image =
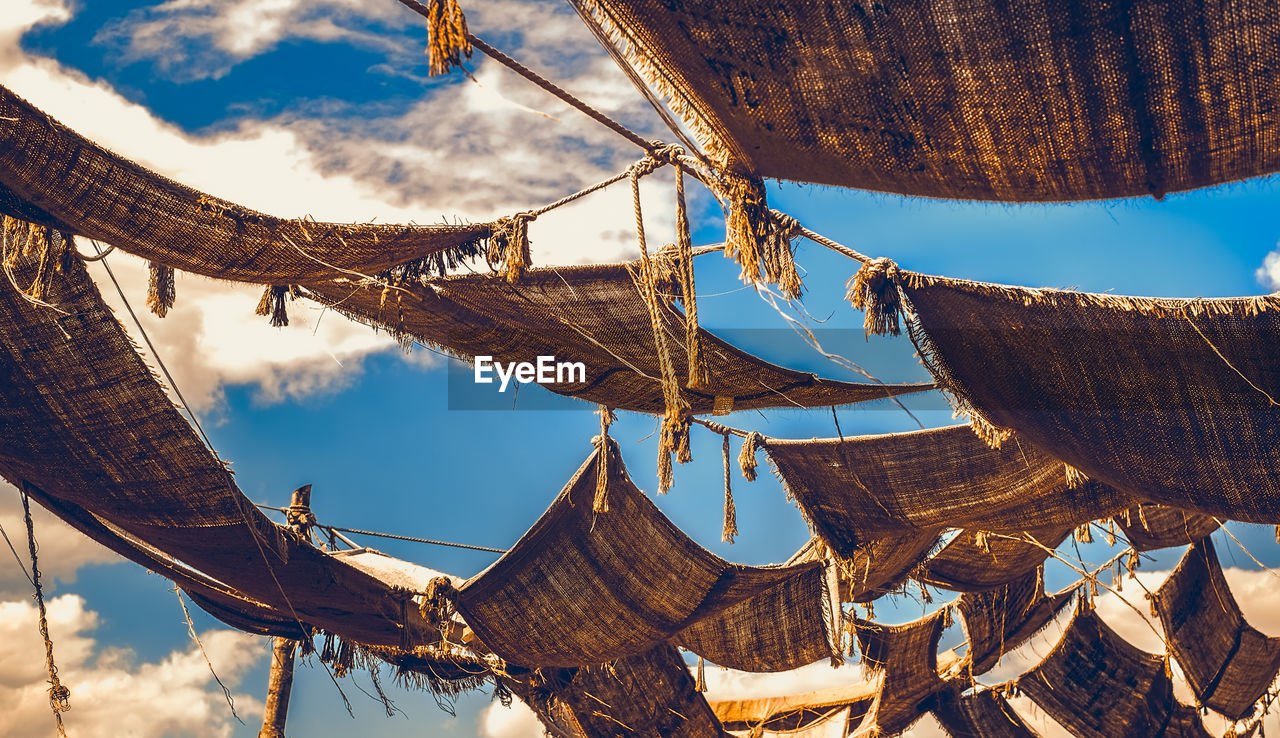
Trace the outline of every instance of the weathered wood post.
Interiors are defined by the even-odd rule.
[[[263,722],[258,738],[285,738],[285,728],[293,680],[297,640],[277,636],[274,640]],[[307,484],[293,491],[290,505],[286,513],[287,522],[290,528],[304,536],[308,534],[315,519],[310,510],[311,485]]]

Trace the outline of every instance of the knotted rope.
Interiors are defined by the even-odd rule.
[[[593,513],[605,513],[609,511],[609,507],[607,495],[609,478],[609,455],[608,430],[611,424],[616,420],[616,416],[612,410],[606,406],[600,405],[595,412],[600,416],[600,433],[596,440],[598,445],[596,490],[593,502]]]
[[[70,690],[61,683],[54,658],[53,644],[48,631],[46,607],[43,595],[40,572],[38,568],[38,545],[35,538],[33,522],[30,511],[29,499],[24,482],[20,491],[20,496],[23,507],[25,524],[27,530],[34,597],[37,603],[39,616],[39,630],[45,646],[47,671],[49,676],[49,700],[59,736],[65,738],[66,734],[61,713],[70,709],[69,700]]]

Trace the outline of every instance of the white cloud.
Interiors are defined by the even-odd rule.
[[[485,220],[535,207],[618,172],[638,154],[613,134],[493,63],[478,66],[479,85],[464,81],[439,87],[429,98],[393,116],[331,106],[320,119],[291,115],[268,120],[242,119],[233,130],[199,135],[185,133],[109,88],[49,59],[24,54],[16,40],[35,24],[67,22],[71,15],[67,1],[26,0],[0,18],[0,76],[11,89],[84,135],[163,174],[216,195],[275,215],[340,221],[437,222],[443,218]],[[317,333],[312,330],[321,313],[299,302],[292,306],[290,328],[276,330],[252,313],[261,290],[179,275],[176,309],[162,322],[143,310],[145,270],[139,261],[117,253],[109,258],[161,354],[196,411],[217,408],[225,384],[256,383],[267,402],[342,387],[358,373],[363,356],[392,349],[392,341],[327,312]],[[552,10],[547,4],[506,1],[487,5],[477,17],[503,17],[503,26],[524,28],[519,53],[534,63],[557,56],[576,60],[563,82],[614,116],[640,121],[646,112],[639,97],[571,14]],[[625,183],[539,218],[529,226],[535,263],[575,263],[615,260],[636,254],[631,197]],[[290,21],[260,26],[239,21],[260,14],[279,19],[325,12],[339,19],[370,13],[400,13],[395,3],[375,12],[355,0],[305,4],[288,0],[243,0],[229,4],[176,0],[152,10],[161,15],[188,18],[253,37],[235,40],[210,30],[213,41],[238,54],[260,53],[290,34],[308,32]],[[643,183],[648,240],[655,246],[672,238],[674,207],[668,173],[662,172]],[[93,275],[127,326],[128,320],[99,266]],[[554,121],[529,111],[551,112]]]
[[[1256,270],[1255,275],[1259,282],[1269,289],[1276,290],[1280,290],[1280,250],[1276,250],[1266,255],[1262,265]]]
[[[116,562],[123,560],[119,556],[87,538],[45,510],[33,501],[31,505],[33,525],[39,546],[38,558],[44,586],[49,592],[55,582],[74,583],[78,569],[86,564]],[[18,490],[0,479],[0,525],[8,536],[22,561],[21,569],[6,545],[0,549],[0,600],[31,596],[32,590],[25,573],[30,567],[25,525]]]
[[[531,708],[518,699],[514,699],[510,707],[505,707],[500,703],[495,701],[481,711],[478,720],[478,735],[484,738],[543,738],[546,734],[541,722]]]
[[[193,738],[225,738],[232,733],[233,719],[203,657],[194,645],[186,651],[174,651],[161,661],[138,663],[130,650],[102,647],[91,635],[98,622],[96,613],[85,609],[84,601],[76,595],[63,595],[48,601],[48,619],[61,681],[71,690],[71,710],[63,715],[69,734],[83,737],[128,735],[141,738],[181,735]],[[38,632],[36,605],[29,601],[0,602],[0,705],[0,734],[14,738],[44,738],[52,733],[52,719],[48,703],[44,648]],[[226,630],[209,630],[200,637],[221,679],[231,687],[267,653],[259,638]],[[262,714],[262,703],[248,694],[235,694],[236,710],[246,722]]]

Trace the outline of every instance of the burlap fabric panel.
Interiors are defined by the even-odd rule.
[[[971,673],[975,675],[983,674],[996,666],[1004,654],[1016,648],[1051,622],[1071,599],[1074,592],[1068,591],[1049,597],[1044,593],[1043,570],[1037,570],[1003,586],[983,592],[963,594],[958,600],[957,607],[962,615],[968,642],[968,655]]]
[[[934,706],[936,694],[946,687],[938,673],[937,648],[945,624],[944,613],[940,611],[906,625],[894,626],[855,619],[856,633],[865,668],[880,679],[880,687],[870,709],[853,733],[857,736],[893,735],[906,729]]]
[[[436,267],[454,263],[460,258],[480,253],[478,243],[490,235],[490,224],[433,226],[329,223],[269,216],[182,185],[119,156],[75,133],[0,85],[0,190],[0,212],[112,244],[127,252],[173,268],[215,278],[267,284],[295,284],[335,278],[348,270],[370,275],[420,258]]]
[[[1211,539],[1206,537],[1190,548],[1174,571],[1156,593],[1157,608],[1173,653],[1200,703],[1235,720],[1247,716],[1280,671],[1280,638],[1266,637],[1246,622],[1227,584]]]
[[[936,554],[924,563],[924,579],[927,583],[946,589],[963,592],[978,592],[1006,585],[1034,572],[1066,538],[1070,531],[1060,528],[1026,530],[1014,536],[987,535],[983,543],[979,543],[980,532],[963,530]]]
[[[938,705],[933,712],[950,738],[1038,738],[1037,734],[1032,731],[999,693],[991,689],[980,690],[963,695],[957,688],[939,694]]]
[[[601,449],[595,450],[540,519],[502,558],[467,582],[459,591],[458,607],[486,647],[513,663],[542,666],[588,666],[640,653],[669,638],[681,643],[687,628],[798,577],[808,576],[824,567],[816,562],[787,567],[749,567],[730,564],[701,547],[673,525],[629,479],[616,443],[609,438],[604,453],[608,453],[608,513],[593,513]],[[830,640],[823,625],[806,622],[807,617],[822,617],[823,600],[792,613],[758,611],[755,616],[776,615],[784,619],[717,631],[726,640],[703,644],[729,662],[752,664],[754,643],[735,643],[732,638],[764,632],[771,628],[790,631],[783,640],[795,644],[822,635],[803,648],[830,653]],[[710,629],[696,634],[705,640],[717,632]]]
[[[1139,504],[1114,517],[1132,547],[1141,552],[1185,545],[1197,542],[1220,528],[1219,522],[1212,516],[1155,504]]]
[[[934,0],[913,3],[715,2],[708,0],[575,0],[628,51],[628,60],[659,90],[718,162],[765,176],[921,196],[1004,201],[1056,201],[1161,194],[1271,173],[1280,168],[1280,122],[1271,112],[1280,107],[1280,21],[1266,0],[1208,4],[1187,0],[1139,0],[1119,4],[1097,0],[972,0],[961,5]]]

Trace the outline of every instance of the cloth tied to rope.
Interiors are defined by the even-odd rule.
[[[865,263],[847,283],[846,298],[854,308],[865,311],[864,328],[866,335],[899,335],[901,330],[899,316],[902,300],[898,284],[901,277],[899,267],[892,259],[880,257]]]

